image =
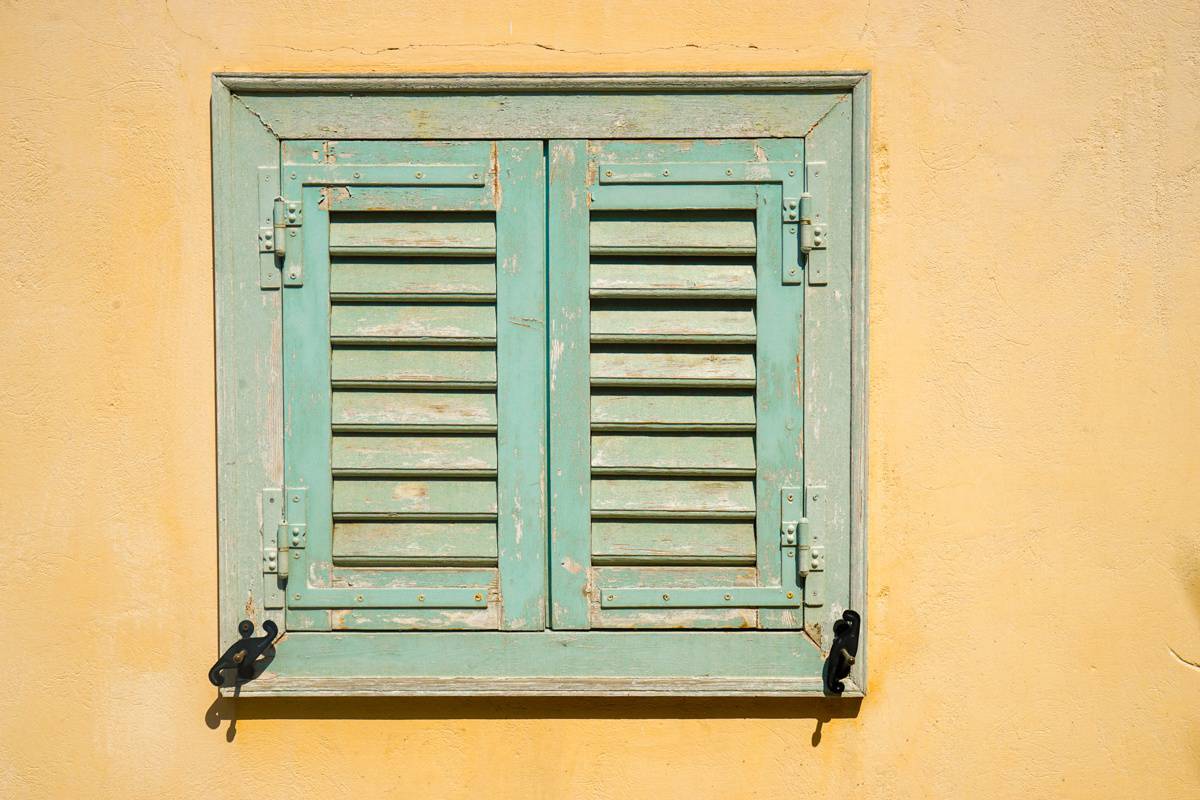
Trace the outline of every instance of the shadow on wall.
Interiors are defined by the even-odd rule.
[[[404,698],[223,698],[218,695],[204,715],[209,728],[217,730],[223,721],[229,723],[225,739],[233,742],[238,720],[274,719],[307,720],[349,719],[417,719],[436,720],[459,719],[810,719],[815,722],[810,744],[815,747],[821,743],[823,725],[831,720],[857,718],[862,699],[788,698],[718,698],[696,697],[670,698],[452,697]]]

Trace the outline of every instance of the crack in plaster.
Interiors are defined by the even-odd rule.
[[[1168,646],[1168,648],[1172,655],[1179,661],[1185,665],[1193,669],[1200,670],[1200,662],[1195,662],[1183,657],[1176,651],[1172,647]]]
[[[780,48],[762,47],[754,44],[726,43],[713,43],[705,45],[693,43],[659,46],[628,50],[597,50],[562,48],[535,41],[516,41],[512,42],[420,43],[415,43],[399,46],[391,46],[370,50],[344,45],[328,48],[306,48],[287,45],[267,44],[263,46],[308,53],[328,53],[340,51],[350,51],[365,55],[376,55],[391,52],[423,48],[457,48],[462,49],[476,47],[490,48],[527,47],[567,54],[606,55],[628,55],[685,49],[706,50],[721,48],[797,54],[803,51],[799,48]]]

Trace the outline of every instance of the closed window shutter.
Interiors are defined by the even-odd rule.
[[[544,627],[545,561],[539,533],[544,526],[544,179],[541,143],[300,142],[284,144],[284,191],[302,200],[284,213],[298,213],[300,237],[288,231],[283,269],[285,508],[300,537],[291,546],[285,604],[289,630],[409,630],[540,629]]]
[[[807,527],[788,541],[786,523],[805,509],[802,362],[804,286],[783,271],[799,265],[795,227],[784,220],[803,186],[804,157],[802,140],[676,142],[556,142],[551,145],[551,386],[553,478],[552,592],[555,628],[794,628],[802,626],[806,588],[797,571],[797,544],[812,545]],[[818,579],[812,578],[807,601],[819,605]]]

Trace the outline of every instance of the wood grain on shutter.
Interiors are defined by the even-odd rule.
[[[746,210],[661,210],[592,212],[590,226],[590,296],[591,474],[590,490],[592,598],[588,618],[592,628],[752,628],[758,624],[758,611],[744,608],[684,609],[601,609],[597,600],[607,587],[756,586],[755,350],[759,332],[755,312],[755,218]]]
[[[365,211],[337,211],[330,213],[330,380],[332,385],[333,561],[337,584],[365,587],[478,587],[494,598],[498,580],[497,322],[496,318],[495,223],[492,213]],[[482,609],[350,609],[330,612],[333,629],[353,630],[498,628],[500,620],[499,602]]]

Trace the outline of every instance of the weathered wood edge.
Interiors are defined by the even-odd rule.
[[[231,92],[215,74],[212,79],[212,94],[210,103],[211,193],[213,208],[212,246],[213,250],[213,332],[214,383],[214,454],[217,482],[215,489],[217,540],[217,599],[218,603],[216,649],[219,654],[226,637],[222,630],[235,612],[230,597],[231,570],[235,569],[236,538],[227,517],[226,481],[221,461],[224,433],[221,418],[219,372],[221,368],[220,329],[223,313],[220,301],[220,284],[222,272],[231,261],[231,242],[222,236],[228,212],[216,200],[230,190],[231,154],[232,145],[229,123],[232,100]]]
[[[232,92],[350,92],[371,93],[400,92],[639,91],[702,91],[725,90],[753,91],[806,90],[852,90],[862,82],[868,73],[859,71],[833,72],[699,73],[477,73],[417,74],[331,74],[214,73],[214,79]]]
[[[868,300],[870,133],[870,76],[865,74],[852,90],[852,239],[851,262],[852,270],[851,293],[852,335],[851,414],[851,520],[850,543],[851,575],[850,595],[853,607],[862,615],[863,625],[857,657],[846,684],[854,683],[856,695],[865,695],[868,685],[867,659],[868,627],[867,538],[868,434]]]
[[[786,679],[774,678],[566,678],[551,677],[465,678],[345,676],[325,678],[265,676],[239,687],[224,687],[219,691],[223,697],[250,697],[389,696],[563,696],[730,697],[743,696],[766,697],[818,697],[831,699],[863,697],[853,680],[846,681],[846,691],[840,696],[826,694],[819,678]]]
[[[281,453],[266,448],[281,420],[276,419],[281,400],[276,383],[255,371],[255,364],[279,363],[278,310],[277,293],[267,298],[256,291],[252,298],[240,299],[238,282],[258,284],[257,272],[241,269],[244,256],[256,268],[258,255],[255,249],[240,257],[234,246],[242,232],[252,237],[257,215],[244,213],[257,207],[257,197],[238,194],[247,185],[257,187],[256,167],[278,163],[278,141],[268,136],[257,122],[250,124],[253,115],[214,77],[211,98],[214,325],[217,550],[218,562],[218,653],[238,639],[237,622],[247,617],[259,625],[267,616],[282,617],[265,612],[262,586],[259,490],[281,482]],[[240,386],[255,394],[247,402],[237,402]]]

